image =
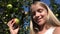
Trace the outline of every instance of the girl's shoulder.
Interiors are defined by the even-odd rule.
[[[60,34],[60,27],[56,27],[53,33],[54,34]]]

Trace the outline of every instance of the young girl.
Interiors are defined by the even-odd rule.
[[[33,3],[31,6],[31,15],[30,28],[30,34],[60,34],[60,24],[59,20],[58,20],[50,9],[45,3],[37,1],[38,2]],[[19,27],[16,29],[13,28],[15,27],[12,27],[15,22],[15,19],[13,19],[9,21],[8,24],[7,24],[10,30],[11,34],[17,34],[19,29]],[[12,21],[13,21],[13,22],[12,23]]]
[[[30,33],[33,34],[60,34],[60,24],[59,20],[58,20],[50,9],[45,3],[37,1],[38,2],[36,2],[31,5],[31,14],[32,20],[30,22]]]

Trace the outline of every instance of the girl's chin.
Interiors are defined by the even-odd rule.
[[[40,25],[43,25],[45,23],[43,22],[40,22],[36,24]]]

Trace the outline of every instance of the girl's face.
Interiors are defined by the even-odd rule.
[[[47,17],[48,13],[47,15],[47,10],[43,7],[39,5],[32,5],[32,14],[34,22],[35,22],[39,25],[42,25],[46,23]]]

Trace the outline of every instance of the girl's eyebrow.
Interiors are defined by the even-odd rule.
[[[38,9],[37,11],[44,10],[42,9]]]

